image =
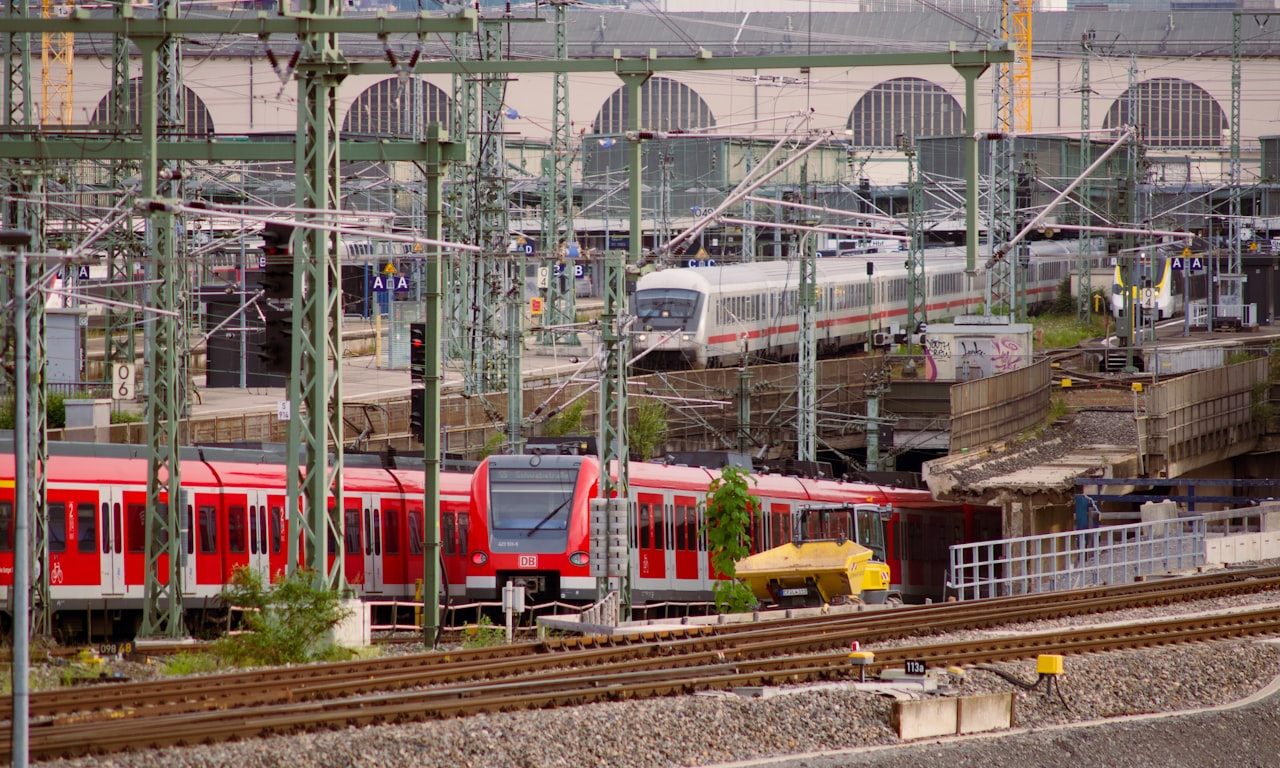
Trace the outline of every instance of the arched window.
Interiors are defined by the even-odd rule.
[[[449,97],[439,88],[420,79],[404,84],[397,78],[388,78],[369,87],[357,97],[346,114],[341,131],[346,134],[410,137],[414,135],[413,117],[415,110],[420,111],[423,126],[431,122],[442,123],[447,131],[450,121]]]
[[[851,112],[846,127],[851,130],[851,141],[855,146],[874,147],[896,147],[899,134],[909,143],[919,136],[951,135],[960,133],[963,126],[963,111],[956,99],[941,87],[920,78],[904,77],[887,81],[876,86],[862,97]]]
[[[640,125],[644,130],[667,131],[715,126],[715,119],[709,107],[697,92],[680,82],[664,77],[653,77],[640,87],[641,112]],[[627,130],[629,113],[627,89],[623,86],[614,92],[599,111],[592,125],[592,132],[599,134],[618,134]]]
[[[170,130],[162,130],[162,135],[193,136],[203,136],[215,133],[215,128],[209,108],[192,89],[184,86],[180,95],[181,103],[180,112],[185,118],[182,125],[175,126]],[[129,84],[128,118],[126,124],[119,128],[130,129],[138,124],[141,78],[133,78]],[[101,99],[96,107],[90,122],[94,126],[118,125],[120,121],[111,113],[109,93]]]
[[[1151,146],[1166,147],[1199,147],[1218,146],[1223,143],[1223,131],[1228,127],[1224,111],[1213,97],[1198,85],[1176,78],[1157,78],[1136,84],[1113,103],[1103,123],[1104,129],[1133,124],[1140,127],[1143,141]]]

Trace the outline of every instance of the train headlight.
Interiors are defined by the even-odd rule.
[[[647,334],[642,333],[637,335],[637,339],[639,342],[643,342],[647,341]]]
[[[568,558],[570,563],[575,566],[586,566],[589,562],[589,556],[587,552],[581,551],[576,551],[571,553]]]
[[[682,342],[689,342],[692,340],[692,336],[689,334],[682,334],[681,338]]]
[[[487,563],[488,557],[486,553],[482,551],[475,551],[470,555],[471,564],[479,566]]]

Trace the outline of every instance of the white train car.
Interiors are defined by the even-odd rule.
[[[747,358],[784,360],[796,357],[800,340],[799,263],[793,260],[662,270],[639,279],[632,304],[639,325],[634,341],[636,355],[643,355],[641,365],[650,368],[701,368],[735,365]],[[850,258],[825,258],[815,261],[816,304],[814,332],[820,355],[861,347],[903,331],[907,313],[908,275],[902,252]],[[958,247],[925,251],[925,301],[927,318],[934,320],[978,312],[985,294],[987,274],[980,262],[974,275],[966,274],[964,250]],[[1077,240],[1033,242],[1026,290],[1029,307],[1053,301],[1063,280],[1073,274],[1079,257]],[[1091,242],[1090,258],[1099,264],[1106,251],[1103,241]]]

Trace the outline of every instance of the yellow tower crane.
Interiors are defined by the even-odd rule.
[[[1032,63],[1032,0],[1012,0],[1013,4],[1010,29],[1010,41],[1016,45],[1017,59],[1013,65],[1011,98],[1013,110],[1013,119],[1010,127],[1014,133],[1029,133],[1032,129],[1031,99]]]
[[[41,69],[42,98],[40,105],[39,121],[41,125],[69,125],[72,119],[74,80],[74,32],[44,32],[42,36]],[[42,0],[42,18],[68,17],[74,8],[74,0],[67,0],[56,4],[51,0]]]

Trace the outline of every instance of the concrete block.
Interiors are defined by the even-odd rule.
[[[957,698],[937,697],[933,698],[908,701],[894,701],[891,713],[891,723],[901,740],[909,740],[955,734],[957,725]]]
[[[1012,724],[1014,698],[1012,693],[968,696],[958,699],[957,710],[957,733],[965,734],[1009,728]]]
[[[1145,502],[1140,507],[1141,522],[1145,523],[1178,519],[1178,506],[1176,502],[1166,500],[1158,502]]]
[[[106,427],[110,425],[110,418],[112,401],[108,399],[64,399],[66,428],[93,427]]]
[[[329,639],[335,644],[343,647],[355,649],[368,647],[372,643],[371,636],[371,606],[358,599],[342,601],[343,607],[347,609],[350,615],[332,629]]]

